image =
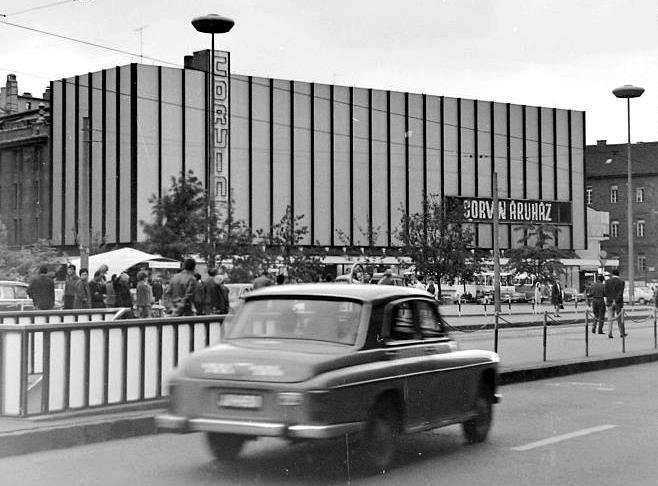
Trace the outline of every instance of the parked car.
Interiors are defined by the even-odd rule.
[[[234,312],[241,304],[245,296],[253,290],[253,285],[250,283],[227,283],[225,285],[229,291],[229,304],[230,312]]]
[[[651,288],[647,286],[634,286],[634,302],[643,305],[654,301],[654,296],[653,292]],[[629,293],[628,282],[624,289],[623,298],[625,302],[629,303]]]
[[[0,281],[0,311],[11,311],[34,310],[33,300],[28,296],[27,291],[28,285],[22,282],[16,281]]]
[[[327,283],[272,287],[256,290],[245,297],[245,302],[227,326],[225,337],[218,345],[192,355],[181,364],[169,382],[170,398],[168,412],[156,418],[159,428],[182,433],[204,431],[210,450],[218,460],[232,460],[239,454],[245,442],[263,436],[272,436],[294,440],[315,440],[351,437],[361,458],[377,470],[388,467],[394,459],[398,435],[460,423],[468,442],[480,442],[486,440],[492,420],[492,404],[497,402],[498,354],[488,351],[460,350],[442,321],[437,302],[423,290],[398,286],[336,285]]]

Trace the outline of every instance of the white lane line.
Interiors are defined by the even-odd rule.
[[[518,451],[524,451],[548,445],[552,444],[573,438],[607,430],[617,427],[618,426],[608,424],[577,431],[552,437],[520,446],[511,448],[511,450]]]

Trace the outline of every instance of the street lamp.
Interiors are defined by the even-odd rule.
[[[640,97],[645,90],[643,88],[630,85],[625,85],[613,90],[613,94],[618,98],[625,98],[627,101],[627,127],[628,132],[627,155],[627,217],[628,221],[627,225],[628,237],[628,260],[629,302],[634,303],[634,246],[633,223],[632,178],[631,155],[630,114],[630,99]]]
[[[232,19],[215,14],[209,14],[207,15],[194,18],[191,22],[194,28],[201,33],[207,33],[211,34],[211,66],[209,84],[210,89],[208,90],[210,94],[209,105],[209,114],[207,122],[207,153],[206,164],[207,204],[207,217],[210,219],[211,198],[213,193],[212,187],[213,155],[213,139],[214,135],[213,124],[214,124],[215,96],[214,80],[215,76],[215,34],[220,34],[229,32],[235,23]],[[208,240],[210,237],[210,231],[208,231]]]

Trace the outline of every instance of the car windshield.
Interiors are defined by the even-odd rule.
[[[352,346],[355,342],[361,317],[362,305],[356,302],[339,300],[279,298],[267,300],[263,299],[251,300],[246,303],[232,320],[226,336],[227,340],[248,338],[271,339],[306,340],[327,342]]]

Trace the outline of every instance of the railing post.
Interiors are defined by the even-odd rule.
[[[543,360],[545,363],[547,356],[547,312],[544,312],[543,325]]]
[[[625,347],[626,336],[625,317],[626,313],[625,309],[622,309],[621,314],[619,318],[620,318],[622,324],[621,329],[623,329],[622,340],[622,353],[626,353],[626,345]]]
[[[585,312],[585,354],[587,358],[589,355],[589,312],[587,309]],[[596,320],[592,321],[594,322],[594,327],[596,327]]]
[[[511,315],[511,295],[508,295],[508,314]]]
[[[498,342],[499,338],[498,334],[499,318],[499,314],[496,310],[494,313],[494,350],[497,354],[498,350]]]
[[[462,307],[461,294],[458,298],[458,313],[461,318],[462,312]]]
[[[656,313],[657,311],[656,307],[654,307],[653,311],[653,324],[654,344],[654,349],[658,348],[658,342],[657,323],[657,317]]]

